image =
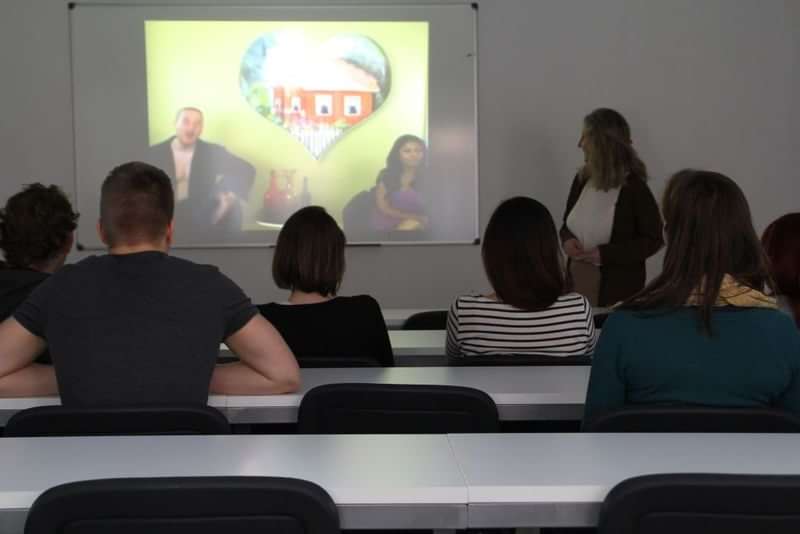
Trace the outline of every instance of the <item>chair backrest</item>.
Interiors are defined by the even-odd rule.
[[[587,422],[583,429],[587,432],[638,432],[689,433],[693,432],[706,433],[791,433],[800,432],[800,417],[787,412],[760,408],[727,408],[688,406],[652,406],[650,407],[629,407],[602,415]]]
[[[342,211],[343,229],[347,237],[348,241],[356,241],[370,238],[372,233],[370,226],[371,215],[375,205],[375,194],[374,189],[368,190],[363,190],[352,197],[345,205]]]
[[[455,366],[574,366],[579,365],[586,366],[591,365],[591,355],[569,356],[564,357],[530,354],[500,354],[494,355],[485,355],[452,357],[448,358],[448,365]]]
[[[598,534],[754,534],[759,533],[786,534],[800,532],[800,476],[693,474],[663,474],[636,477],[621,482],[609,492],[601,508]]]
[[[377,434],[428,433],[471,433],[499,431],[499,419],[496,405],[486,393],[472,388],[452,386],[405,385],[389,384],[329,384],[314,388],[307,392],[301,402],[298,415],[298,432],[314,434],[320,433],[331,434],[371,433]]]
[[[420,312],[411,315],[403,322],[402,330],[445,330],[447,321],[447,310],[435,310],[433,311]]]
[[[224,415],[214,408],[207,406],[171,406],[162,406],[101,408],[72,408],[60,406],[43,406],[23,410],[10,417],[3,434],[7,437],[87,436],[108,435],[177,435],[192,434],[197,435],[230,434],[230,426]]]
[[[355,367],[380,367],[380,362],[374,359],[361,357],[313,357],[297,356],[298,365],[302,368],[332,368]]]
[[[320,486],[304,480],[272,477],[178,477],[174,478],[131,478],[95,480],[70,483],[54,487],[41,494],[32,505],[25,526],[25,534],[193,534],[260,534],[268,532],[279,532],[289,534],[335,534],[339,532],[338,512],[330,496]]]

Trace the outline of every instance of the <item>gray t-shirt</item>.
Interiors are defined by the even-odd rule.
[[[116,406],[164,403],[206,404],[211,375],[222,341],[243,327],[258,311],[238,286],[212,266],[197,264],[154,251],[123,255],[91,256],[71,266],[66,266],[40,285],[13,315],[23,327],[47,342],[55,366],[62,403],[68,406]]]

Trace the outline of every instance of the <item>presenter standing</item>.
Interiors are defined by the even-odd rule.
[[[646,260],[663,246],[662,223],[657,204],[646,182],[647,174],[646,168],[633,147],[629,125],[621,114],[611,109],[599,108],[586,115],[578,145],[584,153],[584,164],[575,177],[568,196],[563,225],[560,232],[575,290],[587,297],[592,305],[601,307],[610,306],[631,296],[643,288],[646,280]]]

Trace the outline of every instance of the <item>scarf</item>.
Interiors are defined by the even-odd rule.
[[[762,292],[749,287],[738,282],[733,276],[726,274],[723,279],[718,296],[714,306],[728,306],[777,309],[776,299],[767,295]],[[702,291],[696,290],[689,297],[686,302],[687,306],[701,305],[702,299]]]

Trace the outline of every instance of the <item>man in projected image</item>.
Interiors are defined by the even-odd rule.
[[[255,169],[250,163],[231,153],[223,146],[201,140],[204,118],[202,111],[191,106],[179,109],[176,116],[176,135],[150,148],[149,161],[167,172],[173,180],[177,226],[180,232],[179,241],[197,241],[225,237],[240,231],[242,227],[243,205],[247,198],[255,175]]]

